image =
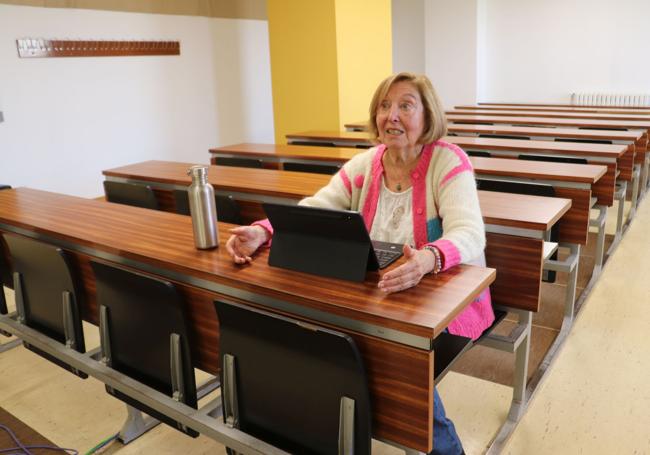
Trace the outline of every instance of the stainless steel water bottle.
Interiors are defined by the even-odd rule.
[[[212,186],[207,179],[208,169],[208,165],[194,165],[188,169],[188,175],[191,175],[192,182],[188,189],[189,204],[195,243],[197,249],[208,249],[218,247],[217,217],[214,190]]]

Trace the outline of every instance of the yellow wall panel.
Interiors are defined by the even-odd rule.
[[[339,116],[341,123],[336,127],[343,129],[343,123],[369,119],[368,107],[374,90],[380,81],[392,73],[392,41],[391,0],[336,0],[336,26],[338,57],[339,101]]]
[[[269,27],[275,134],[276,143],[286,143],[285,134],[310,129],[337,129],[340,123],[339,114],[338,78],[335,17],[335,0],[269,0],[267,4]]]

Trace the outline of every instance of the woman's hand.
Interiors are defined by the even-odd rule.
[[[226,249],[233,259],[236,264],[243,264],[251,262],[253,253],[270,238],[270,233],[261,226],[256,225],[254,226],[242,226],[230,229],[230,232],[233,234],[226,243]]]
[[[424,275],[433,270],[435,263],[435,257],[432,251],[426,250],[417,250],[412,248],[408,245],[404,245],[403,252],[407,262],[391,271],[384,274],[378,284],[379,289],[387,293],[391,293],[401,291],[412,287],[418,284]]]

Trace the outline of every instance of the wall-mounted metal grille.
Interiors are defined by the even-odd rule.
[[[650,95],[646,94],[617,94],[607,93],[586,92],[582,93],[571,93],[571,104],[575,105],[592,106],[612,106],[635,107],[646,107],[650,106]]]

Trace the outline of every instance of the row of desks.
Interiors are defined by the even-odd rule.
[[[613,189],[615,181],[630,182],[633,189],[631,218],[634,212],[639,181],[642,191],[646,191],[648,179],[648,134],[650,130],[650,117],[643,113],[631,112],[605,112],[557,111],[553,113],[538,111],[489,109],[484,112],[468,108],[448,113],[448,132],[454,135],[442,139],[459,145],[466,151],[489,151],[492,157],[499,156],[511,158],[521,154],[536,154],[562,156],[576,158],[587,158],[588,163],[607,165],[607,170],[599,185],[607,188],[608,206],[612,205],[614,194]],[[312,132],[291,134],[286,137],[290,143],[320,142],[340,146],[366,147],[372,144],[362,131],[367,127],[362,121],[355,124],[346,124],[347,133]],[[489,163],[481,162],[481,158],[472,158],[474,168],[478,177],[491,171]],[[516,162],[516,160],[501,160],[493,163],[499,168],[502,175],[512,172],[511,178],[518,171],[504,161]],[[626,186],[622,183],[618,191],[619,205],[619,222],[622,214]],[[579,171],[565,164],[555,172],[577,173],[574,178],[578,178]],[[536,180],[529,169],[529,174],[521,173],[518,178]],[[568,144],[559,142],[567,139],[586,142]],[[578,210],[579,205],[574,197],[571,211]],[[566,335],[563,324],[562,336],[558,337],[560,344]],[[507,136],[496,139],[476,136]],[[607,141],[609,144],[597,144],[592,141]],[[599,193],[598,199],[601,204],[605,200]],[[594,195],[601,192],[593,185]],[[496,266],[499,277],[502,267]],[[517,292],[513,282],[513,292]],[[474,137],[458,137],[466,135]]]
[[[495,300],[534,312],[539,304],[539,289],[521,289],[521,282],[529,282],[532,275],[539,282],[544,233],[572,210],[572,200],[567,198],[548,198],[480,192],[479,196],[488,234],[487,260],[500,270],[496,282],[493,269],[462,266],[436,277],[427,277],[418,287],[386,297],[376,289],[378,273],[370,274],[365,283],[351,283],[271,268],[266,265],[266,251],[262,251],[252,266],[240,267],[233,265],[223,246],[229,226],[220,224],[220,249],[212,251],[199,251],[194,248],[189,217],[25,189],[0,191],[0,230],[48,241],[75,252],[89,297],[83,316],[92,323],[98,321],[93,279],[87,262],[94,257],[116,262],[165,277],[177,283],[189,300],[198,367],[216,374],[218,355],[218,327],[211,303],[216,297],[240,301],[336,328],[354,337],[362,352],[369,375],[373,406],[374,436],[423,451],[431,450],[432,381],[433,357],[431,342],[462,309],[491,282]],[[249,217],[259,218],[254,205],[267,200],[294,202],[322,187],[330,177],[268,169],[243,169],[212,166],[209,179],[219,193],[232,194],[241,201],[251,203]],[[512,162],[511,176],[549,181],[569,186],[588,185],[605,203],[610,185],[602,185],[612,165],[561,169],[550,163],[533,163],[538,169],[532,170],[525,162],[474,158],[474,166],[486,175],[504,175],[501,161]],[[106,178],[152,184],[164,208],[174,211],[171,189],[185,189],[190,182],[186,174],[189,163],[149,162],[105,171]],[[631,147],[625,146],[613,160],[614,171],[623,173],[621,163]],[[518,283],[518,292],[531,299],[512,299],[512,283]],[[510,283],[505,289],[500,289],[499,278]]]
[[[262,249],[251,266],[236,266],[223,247],[231,225],[219,224],[220,248],[213,250],[197,250],[194,245],[190,217],[24,188],[0,191],[0,232],[26,236],[59,246],[74,253],[74,264],[79,268],[87,297],[82,312],[85,320],[97,324],[98,317],[94,278],[88,262],[93,259],[106,260],[162,277],[176,283],[188,306],[196,367],[216,375],[219,369],[219,330],[212,300],[219,299],[241,302],[336,329],[353,337],[364,358],[373,405],[373,426],[374,436],[425,452],[432,449],[433,368],[434,356],[432,341],[464,307],[495,279],[495,270],[463,265],[445,274],[425,277],[417,287],[401,293],[386,295],[377,288],[379,273],[369,273],[365,282],[361,283],[330,279],[267,266],[268,251]],[[0,329],[20,330],[6,315],[0,315]]]
[[[486,260],[490,267],[498,269],[498,274],[490,287],[494,303],[529,314],[539,311],[543,260],[546,255],[544,248],[546,234],[556,223],[561,223],[572,207],[572,200],[564,198],[551,198],[479,191],[479,198],[487,232]],[[266,201],[293,203],[315,192],[328,182],[331,177],[326,175],[291,172],[274,169],[259,169],[211,166],[208,173],[209,180],[218,194],[231,195],[243,205],[247,222],[264,215],[259,210],[259,203]],[[191,163],[151,161],[103,171],[107,180],[111,180],[150,185],[156,193],[163,209],[171,211],[175,209],[171,190],[186,189],[190,182],[186,172]],[[605,174],[605,166],[581,166],[575,184],[591,185],[599,181]],[[521,392],[524,396],[527,360],[523,358],[517,367]],[[489,159],[477,159],[477,163],[484,162],[483,170],[502,173],[498,164]],[[536,163],[522,162],[520,172],[540,175],[540,169],[532,170]],[[558,180],[569,177],[552,163],[541,163],[551,165]],[[530,319],[527,319],[527,334],[521,346],[527,346],[530,341]],[[516,390],[513,394],[513,408],[522,402]],[[348,149],[349,153],[358,153],[359,149]],[[284,150],[292,150],[291,146],[284,146]],[[242,147],[250,149],[255,146],[250,145]]]
[[[558,196],[572,199],[572,206],[560,225],[562,241],[586,244],[589,219],[589,210],[591,206],[591,196],[595,197],[598,205],[611,205],[613,201],[614,187],[612,171],[616,169],[615,165],[609,168],[602,165],[582,165],[480,157],[470,157],[477,178],[498,178],[513,181],[533,181],[554,186]],[[285,162],[333,164],[341,165],[361,150],[353,148],[346,148],[244,143],[210,149],[213,164],[218,157],[245,157],[253,159],[261,159],[265,163],[275,164],[279,169]],[[624,151],[624,147],[619,148]]]
[[[554,198],[479,191],[479,199],[488,237],[487,258],[491,266],[500,268],[499,274],[492,288],[493,298],[498,303],[534,312],[539,309],[544,241],[546,233],[566,216],[573,203],[569,198]],[[267,169],[257,169],[215,166],[211,166],[208,174],[210,182],[218,194],[231,195],[241,203],[244,223],[265,217],[259,204],[266,201],[294,204],[303,198],[313,194],[327,183],[331,177],[325,175]],[[171,190],[186,189],[190,182],[186,172],[191,163],[150,161],[104,171],[107,180],[120,181],[150,185],[157,193],[162,210],[175,211]],[[510,290],[513,279],[520,284],[521,295],[514,295]]]

